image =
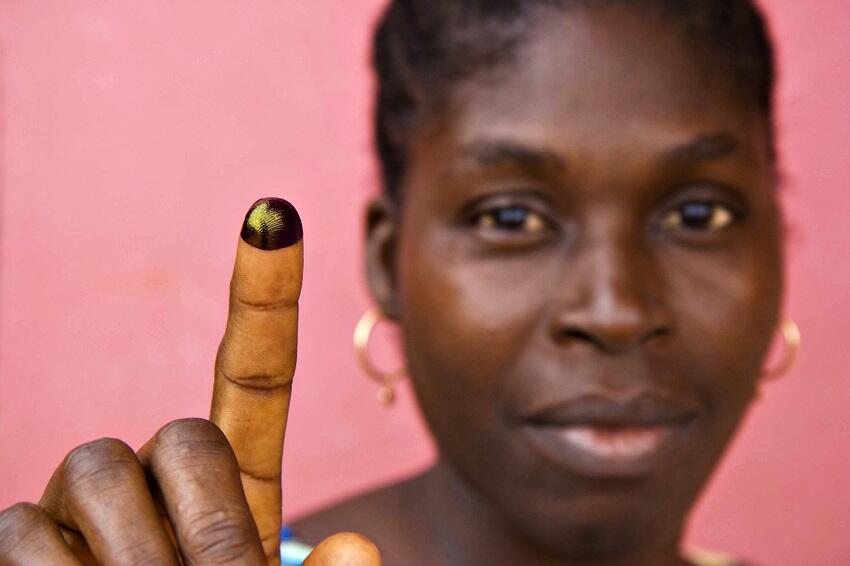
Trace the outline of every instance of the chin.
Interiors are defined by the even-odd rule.
[[[668,547],[677,545],[687,513],[687,506],[664,498],[654,498],[638,486],[588,486],[587,491],[559,498],[545,497],[527,498],[521,508],[506,509],[513,526],[523,538],[535,546],[546,549],[550,554],[559,558],[580,561],[608,560],[635,555],[654,547]]]
[[[497,475],[477,478],[515,530],[522,538],[562,559],[574,559],[581,563],[632,556],[657,549],[674,549],[680,539],[687,517],[713,466],[717,443],[705,441],[706,435],[693,426],[686,428],[680,436],[673,436],[653,454],[633,466],[616,468],[613,472],[595,460],[577,462],[580,454],[562,458],[556,450],[537,451],[527,441],[511,445],[504,460],[515,462],[514,466]]]

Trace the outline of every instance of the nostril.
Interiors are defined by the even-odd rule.
[[[569,327],[561,330],[558,337],[559,341],[567,342],[570,341],[579,341],[588,342],[599,346],[600,341],[591,333],[575,327]]]
[[[579,325],[562,327],[555,335],[556,341],[563,345],[578,343],[586,343],[606,352],[614,353],[623,351],[633,347],[640,346],[651,342],[660,344],[672,334],[671,328],[667,326],[656,326],[644,333],[638,331],[624,332],[606,332],[600,329],[584,329]]]
[[[650,341],[655,341],[662,340],[670,336],[672,332],[670,327],[666,326],[660,326],[655,328],[654,328],[645,334],[640,341],[641,344],[646,343]]]

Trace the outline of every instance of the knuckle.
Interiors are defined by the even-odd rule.
[[[197,561],[206,564],[216,564],[234,562],[249,556],[256,548],[259,543],[251,516],[247,512],[236,509],[221,509],[212,512],[208,511],[197,514],[188,521],[189,525],[184,533],[183,550]]]
[[[66,457],[63,463],[63,469],[66,487],[72,492],[92,486],[104,485],[102,482],[110,480],[126,472],[128,468],[136,463],[135,455],[132,449],[120,440],[109,438],[103,438],[82,445],[72,450]]]
[[[157,434],[159,440],[163,442],[181,441],[187,438],[212,440],[219,439],[223,439],[223,434],[215,424],[208,420],[200,418],[186,418],[176,420],[167,424],[160,429]]]
[[[10,529],[26,528],[30,528],[41,523],[46,519],[44,511],[38,506],[32,503],[24,502],[19,502],[0,513],[0,533],[4,533]]]
[[[188,459],[193,460],[201,456],[220,456],[232,453],[229,444],[223,432],[213,423],[205,419],[193,418],[172,421],[160,429],[155,436],[155,440],[158,454],[170,460],[182,461]]]
[[[13,547],[25,537],[43,530],[50,521],[45,512],[38,506],[32,503],[20,502],[0,513],[0,555],[4,555],[5,551]]]

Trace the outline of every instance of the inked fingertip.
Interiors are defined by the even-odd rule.
[[[264,250],[274,250],[287,247],[295,244],[303,239],[303,230],[299,214],[293,205],[284,199],[273,197],[261,198],[254,203],[246,214],[241,233],[241,238],[247,243],[256,248]]]

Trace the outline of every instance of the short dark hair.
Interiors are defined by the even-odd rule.
[[[650,6],[660,8],[663,14],[680,25],[733,73],[736,86],[762,110],[771,128],[771,148],[772,152],[773,96],[775,80],[774,53],[764,18],[752,0],[392,0],[379,22],[374,36],[373,66],[377,76],[377,93],[374,121],[376,143],[384,192],[394,198],[398,198],[406,167],[409,135],[423,109],[439,103],[435,98],[446,92],[451,83],[480,69],[504,61],[522,40],[522,33],[532,9],[542,7],[565,9],[573,7],[595,7],[615,3],[644,8]]]

